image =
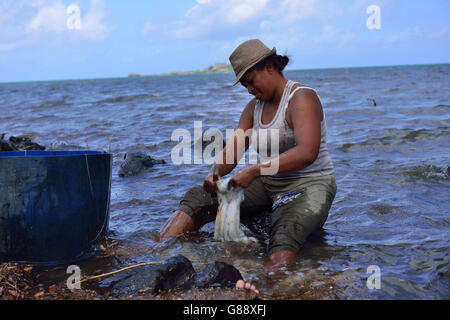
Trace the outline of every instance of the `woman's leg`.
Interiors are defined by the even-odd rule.
[[[168,220],[162,228],[159,234],[156,238],[156,241],[162,241],[164,238],[177,236],[190,231],[197,230],[207,223],[214,221],[216,217],[218,206],[217,197],[213,197],[200,186],[197,186],[189,190],[180,202],[178,209]],[[241,204],[241,217],[251,217],[270,209],[271,201],[268,197],[260,179],[255,179],[244,192],[244,200]]]
[[[180,202],[178,209],[167,221],[161,229],[159,234],[156,239],[156,241],[160,241],[166,238],[178,236],[187,232],[196,230],[207,223],[214,220],[218,205],[216,197],[211,197],[211,195],[203,190],[202,186],[197,186],[188,190]]]
[[[269,256],[265,267],[266,277],[270,278],[277,275],[282,267],[289,267],[293,265],[297,257],[298,252],[308,236],[316,230],[322,227],[328,216],[328,212],[334,199],[336,191],[336,186],[334,176],[325,176],[323,177],[300,179],[298,184],[290,182],[286,184],[279,181],[274,183],[268,187],[269,191],[276,194],[276,190],[284,190],[277,195],[285,194],[298,190],[303,190],[300,196],[276,208],[271,214],[272,221],[269,248]],[[258,293],[258,290],[250,283],[240,280],[236,285],[237,289],[246,289]]]
[[[325,176],[323,177],[307,178],[294,187],[298,190],[303,191],[300,195],[281,205],[272,212],[272,217],[271,234],[269,246],[269,259],[267,265],[268,272],[275,271],[281,267],[293,265],[296,255],[309,235],[323,226],[328,216],[329,211],[335,196],[336,190],[335,180],[333,176]],[[296,190],[288,190],[291,192]]]
[[[164,239],[170,237],[174,237],[185,233],[194,230],[194,222],[192,218],[186,213],[182,211],[177,210],[167,221],[160,231],[160,232],[155,240],[159,242]]]

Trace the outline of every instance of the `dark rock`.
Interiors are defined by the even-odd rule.
[[[192,142],[192,148],[200,150],[201,148],[201,153],[203,154],[206,148],[207,147],[215,142],[216,139],[220,139],[222,142],[222,148],[225,148],[226,144],[226,142],[223,138],[222,132],[218,131],[215,134],[211,135],[211,139],[209,140],[204,139],[205,135],[205,132],[202,133],[202,137],[197,140]],[[215,157],[215,149],[213,149],[211,155],[209,156]]]
[[[121,163],[118,175],[121,177],[126,177],[135,175],[139,173],[145,169],[151,167],[156,164],[163,164],[166,162],[163,160],[158,160],[154,159],[145,153],[146,152],[137,151],[135,152],[129,152],[124,155],[124,161]]]
[[[164,262],[160,264],[149,265],[133,268],[133,273],[113,286],[112,294],[116,296],[125,296],[141,294],[156,294],[159,290],[166,291],[173,289],[190,289],[194,282],[195,272],[190,261],[185,257],[181,255],[177,255],[168,259]]]
[[[32,142],[30,137],[26,136],[11,136],[10,135],[9,140],[4,140],[4,134],[2,134],[0,141],[0,151],[9,151],[32,150],[45,150],[45,147],[34,142]]]
[[[17,148],[9,141],[1,139],[0,142],[0,151],[17,151]]]
[[[216,137],[214,134],[211,138],[211,140],[207,140],[203,138],[203,134],[201,139],[200,137],[197,141],[193,142],[193,147],[198,146],[201,144],[202,151],[209,145],[215,142]],[[218,135],[220,135],[222,138],[222,147],[224,148],[226,144],[226,142],[223,138],[219,130]]]
[[[196,274],[190,261],[182,255],[178,255],[168,259],[162,263],[137,267],[129,270],[124,278],[114,284],[111,291],[112,295],[119,297],[125,297],[137,295],[153,295],[157,294],[161,291],[168,291],[172,289],[181,290],[187,290],[196,287],[201,289],[211,287],[234,287],[237,281],[243,279],[241,273],[233,266],[223,262],[215,261]]]
[[[215,141],[215,138],[213,138],[209,141],[207,140],[203,140],[202,138],[202,148],[203,150],[209,145]],[[226,144],[226,142],[223,138],[222,140],[222,148],[224,148]]]
[[[243,279],[241,274],[238,269],[233,266],[223,262],[215,261],[196,274],[194,286],[199,288],[214,287],[234,287],[237,281]]]
[[[31,138],[27,136],[21,136],[13,137],[15,136],[10,136],[9,140],[20,150],[45,150],[45,147],[31,141]]]

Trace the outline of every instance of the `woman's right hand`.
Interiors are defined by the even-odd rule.
[[[209,174],[205,179],[204,182],[203,187],[205,191],[209,193],[213,193],[217,191],[217,185],[215,180],[214,182],[214,179],[213,174]]]

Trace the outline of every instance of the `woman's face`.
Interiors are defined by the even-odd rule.
[[[273,94],[273,89],[271,83],[271,77],[268,71],[267,66],[262,70],[253,70],[246,73],[242,78],[240,82],[244,87],[246,87],[249,93],[255,96],[256,99],[263,101],[269,100]]]

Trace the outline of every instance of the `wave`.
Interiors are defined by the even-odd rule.
[[[407,212],[404,207],[400,206],[396,206],[387,204],[374,204],[370,205],[370,212],[376,216],[392,216],[405,217],[407,216]]]
[[[449,109],[450,107],[450,105],[440,104],[435,106],[434,105],[433,109]]]
[[[111,205],[111,210],[120,210],[127,209],[138,206],[146,206],[151,205],[155,203],[155,201],[150,199],[139,199],[133,198],[128,201],[112,202]]]
[[[395,129],[386,129],[386,131],[393,131],[392,135],[371,138],[363,141],[352,143],[348,143],[342,144],[339,148],[342,152],[354,151],[358,150],[362,148],[373,146],[373,147],[377,146],[382,147],[395,146],[400,145],[407,142],[414,142],[420,139],[438,139],[447,135],[450,133],[446,128],[439,128],[443,130],[417,129],[418,130],[405,129],[401,130]]]
[[[137,100],[135,99],[149,98],[162,96],[162,94],[137,94],[135,95],[127,95],[114,97],[103,99],[96,102],[99,103],[112,103],[128,101]]]
[[[450,173],[450,165],[445,165],[440,167],[433,165],[419,165],[417,166],[410,167],[402,170],[398,175],[407,177],[413,180],[421,179],[422,180],[445,180],[449,179]]]
[[[407,108],[400,110],[400,113],[410,115],[431,115],[438,116],[440,117],[443,113],[445,114],[447,113],[449,108],[450,108],[450,105],[440,104],[439,105],[431,106],[427,105],[414,107]]]
[[[41,103],[34,105],[31,106],[33,112],[37,111],[46,110],[49,108],[61,106],[66,106],[71,104],[67,103],[67,96],[65,96],[60,99],[52,100],[46,100],[41,102]]]

